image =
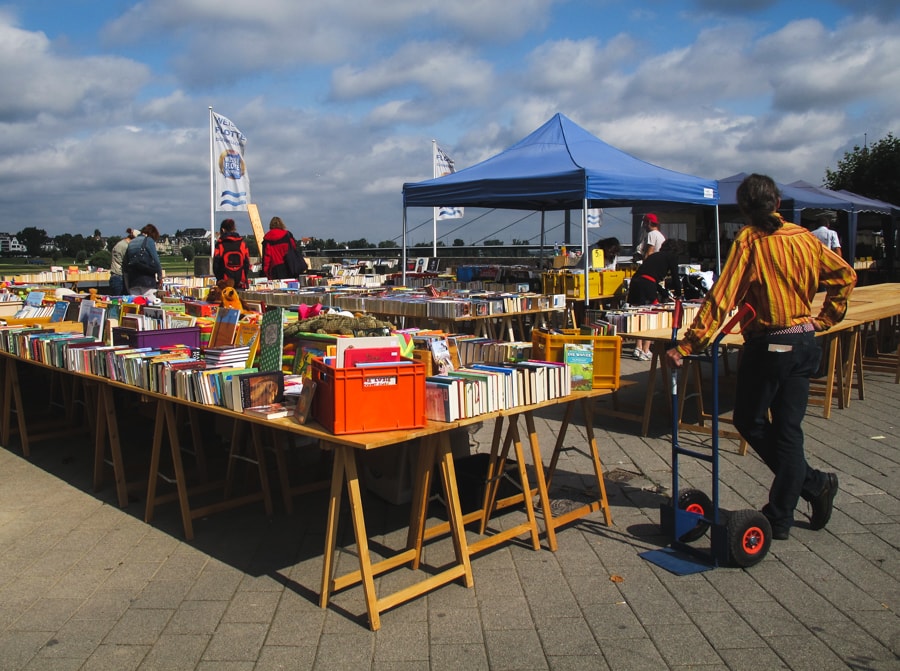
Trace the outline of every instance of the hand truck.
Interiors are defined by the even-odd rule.
[[[755,312],[751,306],[746,304],[723,327],[705,354],[691,355],[686,359],[711,362],[712,383],[711,449],[708,453],[682,447],[678,439],[679,419],[678,376],[677,368],[672,367],[671,376],[672,416],[672,501],[660,505],[660,525],[664,533],[672,537],[672,547],[705,557],[713,566],[732,566],[748,568],[760,562],[766,555],[770,547],[772,534],[770,523],[762,512],[751,509],[728,511],[719,508],[719,403],[718,352],[721,341],[748,312],[755,318]],[[683,457],[691,457],[711,463],[712,499],[701,489],[679,489],[679,460]],[[671,347],[675,345],[683,314],[681,302],[676,300]],[[707,552],[689,545],[703,537],[710,530],[710,548]]]

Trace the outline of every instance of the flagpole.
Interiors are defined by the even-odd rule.
[[[437,239],[437,208],[433,208],[433,256],[437,258],[437,245],[436,247]],[[433,178],[438,177],[437,171],[436,150],[436,140],[432,139],[432,144]]]
[[[209,131],[210,145],[209,149],[210,165],[210,259],[212,259],[214,249],[215,233],[215,182],[214,169],[215,165],[214,146],[214,118],[213,107],[209,105]]]

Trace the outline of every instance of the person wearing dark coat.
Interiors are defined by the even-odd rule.
[[[296,249],[297,243],[293,236],[287,229],[281,218],[276,216],[270,220],[270,229],[265,235],[263,239],[262,260],[263,272],[268,279],[293,279],[285,262],[285,258],[289,250]]]

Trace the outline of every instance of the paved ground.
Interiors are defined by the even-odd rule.
[[[119,510],[109,486],[96,493],[90,488],[91,447],[85,439],[33,445],[31,460],[23,460],[15,444],[0,451],[0,670],[37,669],[196,669],[221,671],[260,669],[727,669],[900,670],[900,389],[887,374],[870,374],[865,398],[823,420],[820,408],[811,408],[806,423],[808,451],[812,463],[840,473],[841,488],[828,529],[814,533],[801,521],[788,541],[776,542],[764,561],[750,570],[723,568],[679,577],[640,558],[638,553],[667,544],[659,532],[657,507],[670,489],[669,422],[660,396],[649,438],[640,437],[637,423],[596,416],[615,526],[607,528],[598,513],[560,532],[558,553],[512,544],[474,558],[475,588],[452,584],[384,614],[382,629],[375,634],[366,627],[361,589],[340,593],[327,611],[317,605],[325,506],[322,492],[296,498],[297,513],[266,518],[259,504],[196,521],[197,541],[183,542],[175,506],[161,508],[152,526],[142,522],[142,496]],[[722,507],[759,507],[770,478],[755,456],[738,457],[734,441],[722,440]],[[369,522],[375,546],[402,547],[407,509],[369,497]],[[569,451],[562,460],[557,485],[575,484],[591,466],[582,455]],[[683,470],[688,483],[709,491],[709,475],[702,463],[686,463]],[[560,419],[550,412],[538,422],[544,446],[550,448]],[[136,455],[147,434],[147,424],[135,416],[128,438]],[[650,364],[623,359],[623,378],[640,380]],[[471,451],[486,450],[491,432],[488,426],[470,436]],[[430,545],[426,559],[438,565],[449,552],[448,542]],[[404,569],[380,579],[383,590],[403,584],[410,576]],[[625,401],[640,402],[643,384],[624,392]],[[584,426],[570,429],[568,444],[576,445]],[[517,521],[519,512],[510,512],[498,524]],[[355,557],[345,552],[340,565],[350,567]]]

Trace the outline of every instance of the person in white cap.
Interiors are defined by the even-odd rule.
[[[127,248],[130,241],[134,239],[135,234],[132,228],[126,228],[126,236],[114,245],[111,251],[110,282],[110,295],[115,296],[123,295],[125,291],[125,287],[122,262]]]

